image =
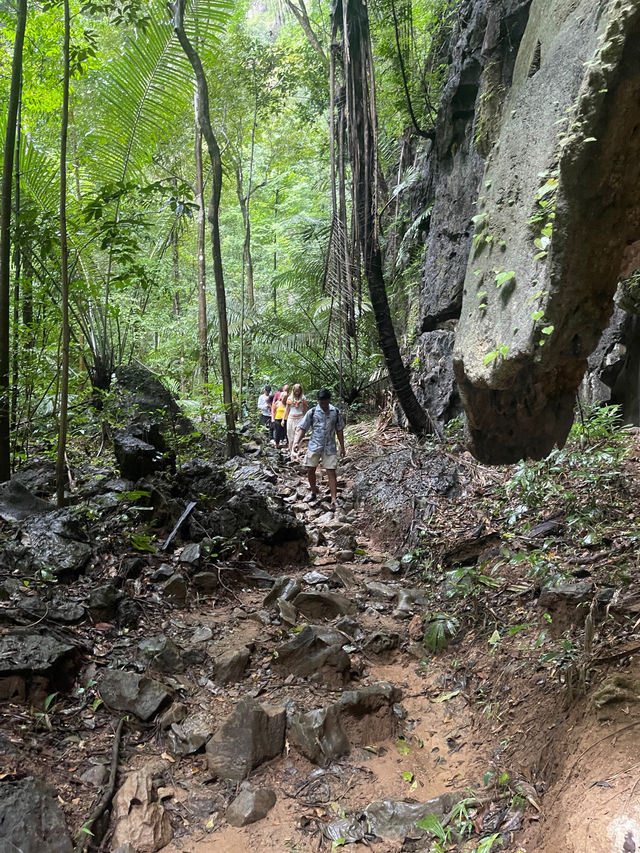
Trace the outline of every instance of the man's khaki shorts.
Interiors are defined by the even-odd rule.
[[[316,468],[320,463],[325,470],[336,470],[338,463],[338,454],[328,454],[321,451],[310,452],[308,451],[305,457],[303,464],[305,467]]]

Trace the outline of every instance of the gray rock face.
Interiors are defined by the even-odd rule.
[[[111,621],[115,616],[119,600],[122,598],[122,593],[116,588],[114,584],[110,583],[92,589],[89,598],[88,605],[88,609],[94,621],[99,622],[104,622]]]
[[[341,725],[339,710],[334,704],[323,708],[315,709],[306,713],[293,716],[289,722],[288,735],[290,741],[306,758],[314,763],[324,765],[349,752],[351,747],[349,740]]]
[[[149,720],[156,714],[159,709],[171,699],[171,692],[159,682],[133,673],[110,669],[106,669],[100,678],[99,687],[100,695],[107,706],[115,710],[134,713],[143,720]]]
[[[306,676],[317,673],[327,681],[342,684],[348,675],[350,664],[349,655],[341,648],[348,641],[341,632],[332,628],[324,628],[320,626],[307,625],[289,641],[277,647],[278,656],[274,664],[279,668],[286,669],[289,673],[300,676]]]
[[[441,427],[462,412],[462,405],[458,391],[453,366],[453,351],[455,340],[455,333],[450,329],[436,329],[425,333],[419,337],[413,362],[415,366],[412,384],[418,401],[429,413],[431,418]],[[406,427],[406,421],[400,407],[396,405],[394,412],[399,423]],[[457,296],[453,304],[458,302]],[[461,288],[458,292],[461,297]]]
[[[511,462],[526,456],[540,458],[564,441],[571,425],[575,392],[613,308],[612,300],[624,261],[624,252],[638,237],[640,201],[634,188],[640,180],[640,137],[632,132],[640,89],[640,10],[636,2],[585,0],[577,5],[566,0],[534,0],[515,66],[512,88],[507,96],[498,140],[488,157],[476,219],[476,243],[467,268],[462,311],[454,355],[456,376],[467,416],[472,453],[489,463]]]
[[[66,829],[64,817],[58,805],[56,790],[42,781],[30,777],[17,781],[0,781],[0,850],[9,852],[18,851],[25,853],[72,853],[73,846]]]
[[[211,594],[218,590],[219,582],[217,574],[212,572],[198,572],[193,576],[192,581],[194,587],[200,592],[204,594]]]
[[[263,819],[273,807],[276,801],[276,794],[272,789],[266,788],[253,789],[248,788],[241,791],[237,798],[231,804],[227,810],[226,817],[229,824],[236,827],[242,827]]]
[[[244,779],[253,769],[265,761],[280,755],[284,746],[286,714],[284,708],[272,706],[262,705],[251,699],[240,700],[233,712],[222,724],[207,744],[206,750],[209,769],[219,778],[237,781]]]
[[[187,593],[187,588],[185,580],[182,574],[177,573],[174,574],[164,583],[162,588],[163,594],[167,599],[178,604],[185,604]]]
[[[292,602],[296,608],[308,618],[332,619],[340,616],[353,614],[357,612],[357,608],[353,601],[338,593],[332,592],[301,592]]]

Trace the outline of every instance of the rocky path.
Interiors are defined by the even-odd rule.
[[[314,507],[303,501],[308,490],[300,467],[289,463],[278,479],[286,503],[305,522],[311,543],[312,565],[286,566],[272,590],[236,589],[224,608],[201,608],[184,619],[183,630],[202,637],[211,633],[219,650],[214,681],[189,700],[186,719],[172,726],[182,735],[195,728],[218,732],[207,746],[206,763],[199,755],[187,756],[171,768],[175,784],[162,790],[162,804],[181,824],[166,852],[302,851],[332,848],[330,844],[382,839],[384,851],[402,850],[406,838],[424,836],[414,822],[431,812],[442,819],[482,776],[490,758],[473,743],[473,726],[466,704],[450,673],[424,661],[423,633],[424,595],[420,577],[407,578],[399,561],[377,551],[362,531],[368,521],[365,510],[353,507],[348,476],[341,477],[342,507],[332,513],[327,497]],[[207,815],[193,814],[190,805],[194,799],[210,803]],[[286,734],[271,718],[286,710]],[[262,732],[271,725],[275,745],[262,742]],[[220,720],[231,713],[231,721],[220,727]],[[252,763],[248,783],[241,780]],[[268,809],[265,818],[247,823]]]

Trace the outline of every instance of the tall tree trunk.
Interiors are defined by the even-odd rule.
[[[11,433],[15,434],[18,416],[19,382],[20,313],[21,261],[22,254],[20,242],[21,184],[20,157],[21,135],[21,109],[22,89],[21,85],[17,112],[16,131],[15,162],[15,239],[13,256],[14,276],[13,311],[12,340],[12,388],[10,425]]]
[[[197,278],[198,300],[198,333],[199,361],[202,385],[206,387],[209,381],[208,371],[207,324],[206,281],[205,238],[205,222],[204,181],[202,155],[202,132],[198,118],[197,93],[194,97],[195,123],[195,193],[198,206],[197,221]]]
[[[67,144],[69,109],[70,47],[70,21],[69,0],[63,0],[64,26],[63,61],[64,65],[60,147],[60,197],[59,208],[61,265],[62,359],[60,382],[60,408],[56,471],[56,492],[58,508],[64,506],[65,480],[65,460],[68,420],[69,351],[70,345],[68,254],[66,212],[67,174]]]
[[[11,249],[11,215],[13,168],[16,136],[17,115],[22,72],[22,59],[27,13],[27,0],[18,0],[17,7],[16,33],[14,45],[3,162],[2,185],[2,196],[0,212],[0,483],[10,478],[10,379],[9,374],[10,352],[10,284]]]
[[[201,60],[184,31],[184,0],[177,0],[173,5],[174,19],[174,29],[179,42],[193,69],[197,85],[198,107],[198,116],[207,147],[211,164],[212,185],[208,211],[219,329],[219,350],[227,433],[227,452],[230,458],[239,454],[239,439],[236,432],[228,344],[228,330],[225,288],[221,252],[219,222],[220,199],[222,184],[222,165],[220,151],[211,123],[210,117],[208,88]]]
[[[377,119],[375,105],[375,91],[367,6],[360,0],[334,0],[332,11],[332,38],[342,32],[342,57],[352,172],[353,204],[358,240],[379,335],[379,341],[393,388],[412,430],[419,434],[428,432],[430,425],[427,415],[418,402],[410,384],[408,372],[402,360],[391,316],[384,277],[377,225]]]

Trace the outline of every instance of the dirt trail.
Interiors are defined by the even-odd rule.
[[[402,690],[403,719],[398,719],[396,733],[381,740],[376,734],[375,720],[365,720],[364,745],[331,765],[330,773],[309,784],[319,769],[287,745],[285,755],[251,773],[252,785],[273,787],[278,801],[265,819],[241,829],[225,825],[222,814],[212,824],[163,848],[164,853],[210,853],[306,851],[319,850],[321,825],[345,813],[361,811],[375,800],[425,801],[453,791],[467,793],[470,787],[477,787],[490,764],[491,745],[477,741],[468,701],[452,682],[451,669],[434,661],[424,666],[422,647],[415,642],[416,615],[419,622],[423,605],[419,603],[403,614],[393,614],[394,603],[365,592],[365,584],[376,581],[394,590],[415,586],[419,578],[398,577],[385,566],[388,556],[378,551],[365,535],[356,534],[356,554],[346,562],[336,559],[347,551],[331,541],[337,522],[361,531],[368,521],[365,510],[355,510],[349,495],[352,482],[342,475],[338,482],[344,505],[330,513],[326,483],[320,478],[321,502],[311,507],[303,499],[308,490],[300,465],[289,464],[279,482],[287,503],[306,523],[312,541],[320,543],[313,547],[314,565],[286,566],[286,574],[300,579],[313,568],[328,575],[340,564],[353,574],[353,588],[339,591],[359,600],[361,609],[354,618],[364,638],[378,632],[397,637],[398,648],[379,654],[362,654],[348,645],[356,678],[347,685],[324,683],[302,678],[286,684],[287,671],[277,674],[267,653],[261,660],[269,671],[259,701],[276,702],[292,701],[305,708],[320,707],[337,698],[345,687],[352,689],[386,681]],[[265,641],[264,630],[253,618],[260,611],[263,591],[237,590],[235,604],[226,605],[231,613],[215,612],[216,625],[226,624],[229,630],[226,640],[230,646]],[[189,614],[193,624],[206,624],[213,614]],[[277,630],[271,633],[272,648],[284,632]],[[401,844],[388,841],[385,850],[403,849]],[[193,769],[202,772],[196,756]]]

